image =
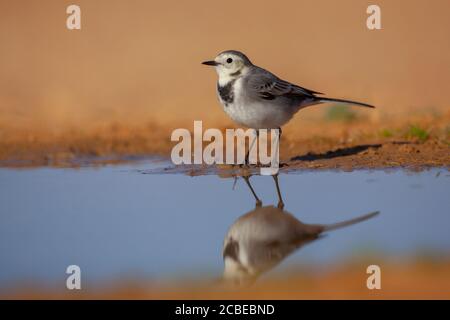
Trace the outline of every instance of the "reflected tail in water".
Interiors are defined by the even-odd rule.
[[[324,229],[323,228],[323,232],[334,230],[348,226],[367,220],[379,214],[380,213],[379,211],[375,211],[352,219],[332,224],[324,225],[322,225]]]

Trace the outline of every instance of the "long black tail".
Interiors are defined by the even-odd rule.
[[[375,108],[375,106],[364,103],[349,100],[339,99],[330,98],[322,97],[316,97],[318,102],[334,102],[338,103],[351,104],[359,106],[371,108]]]

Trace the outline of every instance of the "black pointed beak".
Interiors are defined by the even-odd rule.
[[[202,64],[210,66],[217,66],[218,64],[217,62],[213,61],[206,61],[202,62]]]

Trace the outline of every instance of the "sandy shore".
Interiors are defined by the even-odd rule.
[[[437,116],[406,117],[402,119],[375,121],[365,118],[347,121],[330,121],[322,119],[302,120],[295,120],[284,129],[283,133],[280,157],[286,168],[293,169],[337,169],[348,170],[366,168],[398,168],[421,169],[429,167],[450,167],[450,113]],[[184,127],[192,131],[193,124],[187,122],[176,124],[149,123],[145,125],[133,125],[125,122],[94,126],[81,130],[76,128],[52,132],[47,130],[25,129],[9,129],[6,125],[0,129],[0,167],[34,167],[38,166],[77,167],[80,163],[96,165],[130,162],[137,158],[155,155],[169,158],[171,149],[177,143],[169,141],[173,128]],[[224,121],[211,124],[207,127],[217,127],[223,130],[235,127],[230,123]]]

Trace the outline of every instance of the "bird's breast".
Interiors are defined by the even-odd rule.
[[[221,103],[226,107],[234,101],[234,86],[235,80],[232,80],[227,83],[223,85],[222,85],[218,82],[217,86],[217,90],[219,98]]]
[[[218,84],[217,89],[218,96],[225,112],[231,119],[240,125],[251,128],[258,129],[267,129],[280,127],[288,121],[293,115],[285,108],[278,106],[276,100],[269,101],[261,99],[256,99],[250,95],[244,90],[242,77],[241,79],[234,80],[222,85]]]

